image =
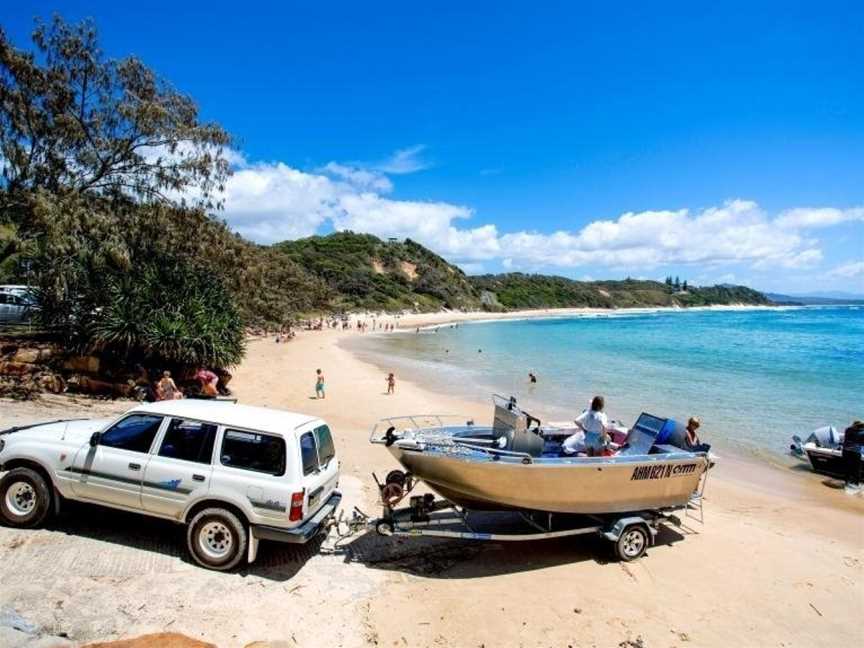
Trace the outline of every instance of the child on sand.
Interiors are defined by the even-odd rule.
[[[316,370],[316,383],[315,387],[316,395],[316,399],[323,399],[326,397],[325,390],[325,383],[324,374],[320,368]]]
[[[395,376],[392,372],[388,374],[386,379],[387,385],[387,394],[389,395],[395,393]]]

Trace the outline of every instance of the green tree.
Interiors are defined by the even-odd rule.
[[[36,54],[17,49],[0,28],[0,220],[16,224],[16,241],[4,247],[0,262],[21,250],[29,237],[39,237],[30,220],[39,192],[56,197],[83,193],[108,199],[219,207],[218,194],[230,171],[224,151],[232,139],[218,124],[200,122],[195,104],[135,58],[107,59],[98,47],[96,27],[88,20],[72,26],[56,15],[50,25],[38,22],[32,36]]]
[[[105,308],[96,316],[82,322],[81,341],[87,351],[97,350],[115,355],[124,363],[139,361],[164,366],[194,367],[198,366],[223,367],[235,364],[242,358],[244,346],[244,332],[239,315],[221,280],[202,268],[196,268],[183,261],[155,258],[132,274],[112,274],[106,282],[107,299]]]

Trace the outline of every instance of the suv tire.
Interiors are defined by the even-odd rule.
[[[196,514],[188,525],[187,532],[187,547],[194,560],[200,565],[207,568],[220,571],[230,570],[243,560],[247,550],[248,536],[246,527],[236,515],[230,511],[222,508],[207,508]]]
[[[52,487],[41,474],[29,468],[21,467],[10,470],[0,481],[0,515],[5,523],[14,528],[33,528],[41,525],[50,516],[52,509]]]

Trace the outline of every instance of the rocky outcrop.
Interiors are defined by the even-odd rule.
[[[14,339],[0,342],[0,395],[20,399],[30,399],[38,397],[39,393],[46,392],[58,394],[70,390],[82,393],[116,398],[133,395],[134,387],[125,379],[118,381],[106,380],[98,375],[103,366],[101,359],[94,355],[70,355],[54,343]]]

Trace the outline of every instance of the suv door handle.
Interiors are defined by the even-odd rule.
[[[137,463],[129,463],[128,466],[130,470],[136,471],[141,469],[141,465]]]
[[[193,474],[192,479],[193,477],[193,480],[201,482],[205,481],[205,479],[204,475],[197,474]]]

